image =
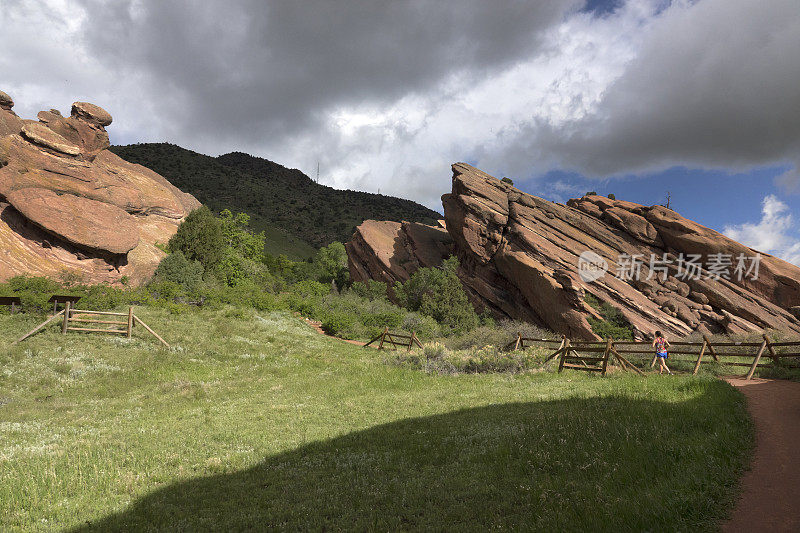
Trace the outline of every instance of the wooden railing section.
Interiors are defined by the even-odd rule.
[[[655,365],[656,357],[651,343],[640,341],[616,341],[610,338],[604,341],[572,341],[564,336],[559,340],[553,339],[527,338],[518,333],[516,340],[508,344],[505,348],[516,350],[535,345],[559,344],[558,349],[547,356],[545,363],[559,356],[559,372],[565,368],[600,372],[604,375],[610,360],[616,360],[622,369],[643,373],[627,359],[632,356],[642,356],[645,361],[649,360],[651,368]],[[678,341],[670,342],[669,355],[690,355],[696,357],[687,361],[694,361],[693,375],[697,374],[702,363],[710,358],[723,365],[747,367],[748,371],[742,376],[749,381],[757,368],[771,368],[778,364],[781,358],[800,357],[800,341],[780,342],[771,341],[765,333],[760,342],[733,342],[713,341],[705,335],[702,342]],[[761,363],[763,356],[772,359],[772,364]],[[748,359],[750,361],[732,360],[729,358]],[[755,349],[746,352],[740,349]]]
[[[386,344],[387,345],[391,344],[396,349],[399,347],[406,348],[410,351],[415,345],[422,349],[421,344],[413,331],[408,335],[390,332],[386,326],[382,333],[372,339],[363,346],[364,347],[369,346],[378,340],[379,342],[377,349],[382,350]]]
[[[169,349],[169,344],[138,317],[133,312],[133,308],[129,307],[127,313],[118,312],[72,309],[71,302],[67,301],[64,309],[58,312],[15,341],[12,346],[30,337],[55,320],[61,317],[61,331],[63,335],[69,332],[78,332],[123,335],[131,339],[134,326],[138,324],[159,340],[165,346]]]

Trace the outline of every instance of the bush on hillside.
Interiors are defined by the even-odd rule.
[[[373,280],[368,280],[365,282],[356,282],[351,285],[350,290],[356,295],[369,300],[387,300],[387,285],[386,283]]]
[[[559,338],[555,333],[526,322],[510,320],[500,320],[496,325],[482,325],[459,335],[453,336],[443,341],[449,349],[460,350],[490,346],[503,347],[516,339],[518,334],[528,338]]]
[[[585,301],[599,312],[602,319],[591,317],[587,319],[594,333],[606,339],[610,337],[619,340],[634,340],[633,327],[619,310],[615,307],[607,302],[602,302],[592,295],[588,293],[585,297]]]
[[[398,365],[409,366],[429,373],[444,374],[500,372],[509,373],[520,373],[528,371],[538,371],[544,361],[546,352],[531,349],[523,351],[511,352],[502,352],[498,346],[489,346],[459,350],[453,350],[438,342],[425,343],[422,353],[400,351],[386,355],[387,360]]]
[[[404,283],[397,283],[394,289],[398,299],[402,306],[408,309],[431,317],[448,329],[450,334],[457,334],[477,327],[479,323],[479,318],[469,301],[460,280],[456,274],[459,264],[455,257],[450,257],[443,262],[441,268],[421,268],[414,273],[409,280]]]
[[[225,248],[225,238],[221,221],[206,207],[202,206],[190,213],[180,225],[176,233],[168,242],[168,251],[173,252],[181,252],[187,260],[200,262],[207,271],[216,267],[222,259]]]
[[[202,280],[204,269],[201,263],[197,260],[189,261],[181,251],[175,251],[164,258],[159,264],[154,274],[153,281],[168,281],[176,283],[180,285],[186,290],[190,291],[195,289]]]
[[[28,312],[44,313],[52,309],[52,304],[48,303],[48,299],[54,294],[64,292],[63,286],[59,283],[48,278],[39,277],[16,276],[11,278],[4,284],[0,288],[0,295],[7,296],[18,296],[21,301],[21,305],[24,310]]]
[[[349,284],[349,274],[346,251],[344,245],[339,242],[334,242],[329,245],[320,249],[311,259],[305,262],[294,263],[291,275],[296,281],[309,279],[331,286],[331,282],[335,282],[337,290],[341,290]]]
[[[265,236],[263,232],[259,233],[254,233],[249,229],[250,217],[245,213],[237,213],[235,216],[230,210],[226,209],[220,213],[219,219],[226,248],[246,259],[257,262],[263,262],[265,256],[264,252],[265,240]]]

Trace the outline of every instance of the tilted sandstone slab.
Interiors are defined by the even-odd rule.
[[[706,272],[698,279],[682,276],[678,270],[678,258],[698,253],[704,260],[715,254],[754,257],[757,252],[661,206],[647,206],[593,195],[571,200],[564,206],[525,193],[467,164],[453,164],[453,192],[442,196],[446,226],[453,244],[444,249],[408,247],[402,231],[387,232],[363,246],[362,224],[347,247],[352,277],[355,281],[367,279],[400,280],[408,278],[424,253],[426,265],[453,253],[461,260],[459,275],[473,303],[499,317],[509,317],[533,322],[574,338],[596,338],[587,318],[600,316],[586,301],[587,293],[618,308],[642,338],[659,329],[678,336],[696,332],[743,332],[770,328],[800,333],[796,309],[800,302],[800,268],[761,252],[758,276],[715,280]],[[609,273],[597,280],[586,283],[578,274],[578,258],[584,251],[593,251],[606,261]],[[624,270],[624,256],[639,256],[643,262],[638,280],[615,275]],[[650,256],[665,259],[664,269],[649,271]],[[372,229],[386,223],[371,222]]]
[[[26,218],[52,235],[76,246],[91,251],[105,251],[111,254],[126,254],[139,244],[138,224],[135,218],[116,206],[68,194],[58,194],[48,189],[34,188],[14,190],[7,198],[10,204]],[[97,224],[97,220],[103,220],[103,225]]]
[[[200,204],[194,197],[179,190],[158,174],[144,167],[126,162],[106,149],[111,145],[105,127],[112,123],[111,115],[98,106],[83,102],[73,104],[70,117],[64,117],[56,110],[39,112],[38,121],[20,119],[12,110],[13,100],[0,91],[0,255],[0,281],[18,274],[56,276],[66,275],[88,282],[117,282],[125,275],[133,284],[149,279],[164,253],[155,244],[167,242],[183,218]]]
[[[391,287],[397,282],[407,281],[414,271],[422,267],[435,266],[452,253],[452,240],[445,229],[425,225],[420,223],[366,220],[358,227],[353,237],[346,245],[350,272],[354,279],[363,281],[371,279],[387,283]]]

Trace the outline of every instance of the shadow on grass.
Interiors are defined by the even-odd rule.
[[[681,386],[701,388],[694,399],[675,403],[607,397],[495,405],[394,422],[305,446],[267,459],[251,469],[180,482],[148,493],[125,510],[74,531],[155,530],[196,530],[335,529],[360,530],[509,528],[543,530],[711,530],[730,508],[737,480],[752,450],[752,432],[741,396],[722,382],[689,382]]]

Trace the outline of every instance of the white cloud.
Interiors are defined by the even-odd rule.
[[[375,191],[411,198],[438,209],[440,194],[449,190],[450,163],[467,159],[495,175],[521,179],[559,169],[597,176],[660,170],[676,165],[740,171],[757,166],[787,165],[781,181],[790,186],[799,184],[800,112],[796,93],[800,83],[800,11],[795,0],[672,0],[628,0],[603,17],[577,10],[580,0],[537,2],[360,2],[230,0],[223,2],[131,0],[109,3],[98,0],[5,0],[0,11],[0,88],[15,98],[19,115],[32,118],[39,110],[55,107],[67,112],[72,101],[87,100],[107,108],[115,118],[110,130],[112,142],[168,141],[212,155],[234,150],[246,151],[313,174],[319,161],[322,181],[338,187]]]
[[[723,232],[728,237],[757,250],[775,255],[789,262],[800,265],[800,237],[797,233],[797,227],[787,205],[774,195],[767,195],[762,202],[762,219],[757,223],[745,223],[740,225],[726,226]]]
[[[324,129],[285,140],[271,148],[286,160],[296,161],[302,169],[315,168],[317,157],[322,159],[323,177],[337,187],[380,188],[385,193],[417,198],[433,208],[440,208],[439,196],[450,189],[450,164],[457,161],[470,161],[496,176],[526,177],[533,173],[543,173],[560,163],[540,153],[517,153],[510,150],[529,124],[538,123],[561,127],[583,117],[594,110],[607,86],[621,75],[627,62],[633,58],[643,30],[657,11],[658,1],[631,1],[614,16],[598,19],[587,13],[575,13],[551,28],[542,39],[547,43],[531,57],[526,57],[494,76],[468,77],[460,73],[449,77],[434,89],[423,93],[414,93],[383,105],[344,106],[331,113],[331,120]],[[318,147],[325,147],[328,151],[320,155]]]
[[[675,2],[653,20],[646,30],[635,58],[627,65],[623,74],[607,86],[595,111],[565,127],[531,127],[529,145],[555,158],[562,164],[586,174],[603,176],[626,173],[662,170],[675,165],[740,171],[759,166],[794,165],[780,180],[789,186],[799,180],[800,122],[797,88],[800,84],[800,65],[795,52],[800,49],[800,11],[797,0],[702,0]]]

